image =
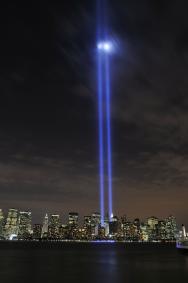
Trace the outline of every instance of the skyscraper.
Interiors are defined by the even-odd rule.
[[[59,238],[59,234],[60,220],[60,216],[56,214],[53,214],[52,216],[51,214],[50,223],[48,227],[48,237],[52,239],[57,239]]]
[[[93,236],[97,236],[99,232],[99,226],[101,221],[101,217],[100,213],[96,212],[94,213],[93,213],[91,217],[92,227],[92,234]]]
[[[42,225],[40,224],[34,224],[33,227],[33,239],[39,239],[37,240],[41,239],[42,227]]]
[[[78,224],[78,220],[79,214],[75,212],[70,212],[69,215],[68,224],[72,226],[73,224],[73,226],[77,226]]]
[[[158,232],[157,235],[158,233],[158,238],[161,240],[165,240],[166,238],[166,221],[162,220],[161,219],[158,223],[157,227],[158,231]]]
[[[24,239],[28,239],[31,234],[31,213],[30,211],[24,212],[26,211],[21,211],[19,214],[19,225],[18,234],[19,238]]]
[[[47,238],[48,232],[48,215],[47,212],[44,218],[42,229],[41,237],[43,238]]]
[[[111,219],[111,221],[109,223],[109,234],[112,236],[116,236],[118,235],[119,227],[120,227],[118,218],[115,216],[114,215]]]
[[[75,212],[70,212],[69,214],[68,225],[69,235],[69,239],[77,239],[78,237],[79,231],[78,226],[78,222],[79,214]]]
[[[11,235],[17,235],[18,233],[18,210],[16,209],[9,209],[8,214],[6,221],[5,230],[5,234],[6,238],[10,238]]]
[[[147,226],[148,238],[151,242],[152,241],[157,239],[158,228],[158,224],[159,220],[157,217],[151,216],[153,217],[149,217],[147,220]]]
[[[96,212],[94,213],[93,213],[91,217],[92,225],[96,225],[95,226],[100,224],[100,221],[101,217],[100,213]]]
[[[166,239],[169,240],[174,240],[176,237],[177,231],[177,227],[176,218],[173,216],[171,215],[165,219],[166,225],[165,224]]]
[[[84,227],[90,227],[91,225],[91,216],[84,216]]]
[[[92,232],[93,234],[92,227],[92,223],[91,218],[92,220],[91,216],[84,216],[84,226],[85,232],[87,236],[88,239],[91,239],[92,237]]]

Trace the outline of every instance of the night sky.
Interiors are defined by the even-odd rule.
[[[33,210],[34,220],[39,221],[45,212],[58,213],[65,216],[69,211],[77,211],[82,215],[99,211],[98,176],[98,150],[96,68],[96,1],[88,0],[69,0],[56,5],[41,1],[18,4],[6,4],[1,8],[0,32],[1,36],[0,51],[0,207],[6,210],[11,207]],[[114,213],[119,215],[126,214],[130,218],[138,217],[143,218],[153,215],[164,218],[170,214],[176,215],[179,224],[188,222],[188,188],[188,23],[186,1],[142,0],[110,0],[108,5],[110,37],[115,41],[116,51],[111,61],[112,91],[112,126]]]

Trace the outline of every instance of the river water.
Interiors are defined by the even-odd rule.
[[[149,283],[164,283],[162,282],[179,283],[188,282],[188,255],[178,252],[174,245],[146,244],[135,244],[113,243],[109,244],[101,243],[37,243],[12,242],[6,243],[0,242],[0,283],[16,282],[25,283],[44,283],[53,282],[72,283],[74,282],[79,283],[92,282],[117,283],[121,282],[128,283],[140,282]]]

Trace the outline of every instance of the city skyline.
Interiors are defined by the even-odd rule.
[[[101,213],[95,212],[90,215],[86,214],[80,222],[79,212],[69,212],[65,223],[62,220],[62,216],[54,213],[50,214],[46,213],[41,220],[36,223],[32,221],[32,211],[19,211],[18,209],[10,208],[5,216],[1,208],[0,210],[0,240],[41,240],[39,239],[48,240],[86,240],[90,241],[95,240],[135,241],[140,242],[165,241],[175,241],[183,233],[179,229],[175,217],[171,215],[165,218],[161,219],[155,216],[151,216],[144,220],[137,218],[130,220],[126,215],[109,217],[107,214],[103,219],[100,214]],[[185,226],[184,229],[184,233],[186,234]]]
[[[26,4],[4,4],[1,29],[2,39],[0,48],[1,66],[0,142],[0,190],[1,200],[0,205],[3,209],[14,206],[19,207],[23,210],[28,207],[35,212],[34,218],[39,219],[45,212],[46,207],[56,212],[75,210],[83,215],[88,211],[99,211],[98,148],[97,83],[96,71],[97,63],[96,36],[96,2],[83,0],[77,2],[72,0],[68,3],[37,5],[31,4],[29,10]],[[175,0],[165,4],[158,1],[121,1],[109,1],[109,32],[116,49],[116,55],[112,57],[111,77],[112,81],[112,107],[111,111],[112,141],[114,215],[127,213],[132,219],[139,215],[142,219],[151,214],[161,216],[171,214],[176,215],[178,222],[188,224],[187,216],[188,180],[188,155],[187,151],[188,137],[187,132],[188,124],[187,105],[187,72],[188,68],[187,51],[187,15],[182,0],[180,6]]]
[[[56,211],[51,212],[47,209],[46,208],[45,213],[41,214],[42,216],[36,220],[37,219],[33,218],[34,212],[30,209],[26,209],[24,210],[17,207],[14,207],[5,209],[0,208],[0,214],[2,213],[4,216],[8,215],[9,210],[15,210],[19,213],[17,214],[24,213],[30,213],[32,216],[32,222],[39,223],[41,219],[45,218],[45,215],[58,215],[60,216],[62,221],[68,220],[69,214],[72,213],[74,214],[75,212],[79,217],[79,221],[84,219],[84,217],[94,214],[100,215],[100,212],[98,211],[94,211],[87,213],[84,215],[80,214],[78,211],[74,210],[70,210],[66,212],[63,212],[59,213]],[[138,219],[142,220],[142,218],[137,215],[136,217],[131,217],[125,213],[124,214],[117,216],[119,215],[115,215],[112,217],[125,217],[130,220]],[[159,217],[158,215],[154,215],[154,214],[144,218],[143,219],[147,219],[149,217],[155,217],[159,219],[164,217],[164,214],[163,217]],[[105,214],[105,218],[106,222],[107,220],[110,221],[110,219],[107,211]],[[185,224],[183,223],[179,223],[177,224],[181,227],[182,224]],[[170,216],[174,216],[175,218],[175,215],[169,214],[167,215]]]

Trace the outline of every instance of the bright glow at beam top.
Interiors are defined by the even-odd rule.
[[[113,46],[111,42],[109,41],[102,41],[98,43],[97,46],[98,50],[108,53],[111,53],[113,49]]]

